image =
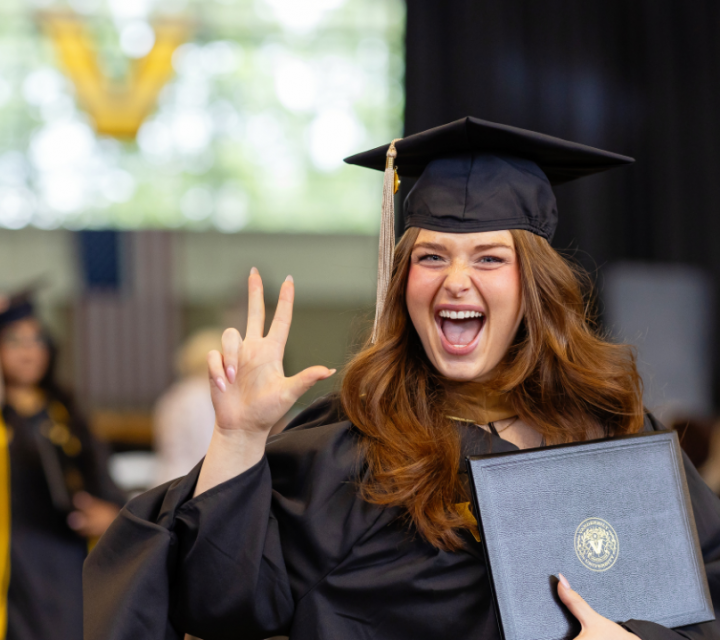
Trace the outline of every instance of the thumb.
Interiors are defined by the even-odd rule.
[[[336,369],[329,369],[323,366],[314,366],[308,368],[289,378],[288,379],[290,391],[297,399],[318,382],[332,376],[336,371]]]
[[[599,615],[592,608],[580,595],[571,588],[567,580],[562,574],[558,574],[560,580],[558,584],[558,594],[561,600],[584,628],[591,623],[593,619]]]

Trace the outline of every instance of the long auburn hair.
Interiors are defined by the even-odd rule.
[[[443,377],[429,362],[408,313],[405,297],[412,249],[420,231],[412,227],[402,237],[395,250],[392,276],[376,343],[368,342],[346,367],[340,397],[344,413],[362,434],[367,470],[360,485],[361,496],[370,503],[402,508],[421,536],[437,548],[456,551],[463,545],[459,531],[468,526],[454,504],[468,500],[458,471],[461,453],[458,426],[447,415],[464,410],[470,419],[478,383],[457,383]],[[524,230],[511,230],[519,265],[525,315],[512,346],[483,389],[504,394],[520,418],[535,429],[550,444],[580,441],[602,436],[639,432],[643,425],[642,385],[631,348],[606,341],[597,330],[590,305],[583,294],[589,292],[589,276],[561,256],[542,238]]]

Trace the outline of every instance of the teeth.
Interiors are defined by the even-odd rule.
[[[461,319],[480,318],[485,315],[481,312],[469,310],[465,311],[453,311],[444,309],[439,312],[439,316],[443,318],[456,319]]]

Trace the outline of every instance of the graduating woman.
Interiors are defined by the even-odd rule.
[[[3,467],[9,461],[9,478],[3,473],[0,504],[6,504],[6,495],[9,491],[9,513],[2,514],[0,535],[3,581],[0,608],[2,615],[0,637],[10,640],[78,640],[82,639],[82,566],[88,551],[88,542],[100,536],[117,514],[125,498],[109,477],[104,450],[92,436],[68,395],[57,386],[53,369],[55,351],[47,334],[37,319],[28,296],[21,295],[7,301],[0,313],[0,380],[1,400],[0,433],[2,437],[0,451]],[[9,543],[9,567],[5,565]]]
[[[262,281],[254,268],[249,278],[249,320],[244,338],[233,328],[223,335],[223,350],[209,355],[210,382],[217,423],[205,460],[190,475],[138,497],[126,507],[85,564],[86,640],[176,639],[187,633],[210,640],[288,635],[293,639],[498,639],[488,574],[471,512],[463,459],[467,456],[653,430],[655,422],[643,411],[641,385],[630,349],[604,341],[593,329],[582,294],[582,277],[549,246],[558,219],[552,185],[633,161],[628,158],[527,131],[467,118],[348,159],[350,163],[386,170],[377,311],[373,336],[346,369],[340,394],[312,404],[281,434],[268,440],[269,429],[314,383],[335,373],[319,365],[285,378],[281,363],[291,321],[294,288],[290,276],[282,286],[273,324],[265,337]],[[720,638],[716,622],[671,630],[650,622],[630,620],[619,625],[598,615],[562,577],[557,594],[582,625],[582,640]],[[720,586],[720,504],[689,465],[687,476],[711,590]],[[405,203],[406,231],[393,252],[392,203],[395,158],[401,174],[420,177]]]

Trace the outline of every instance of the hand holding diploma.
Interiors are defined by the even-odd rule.
[[[605,618],[592,609],[578,593],[573,590],[565,577],[559,574],[560,578],[558,585],[558,595],[562,601],[581,624],[582,630],[575,640],[638,640],[636,635],[627,631],[617,624]]]

